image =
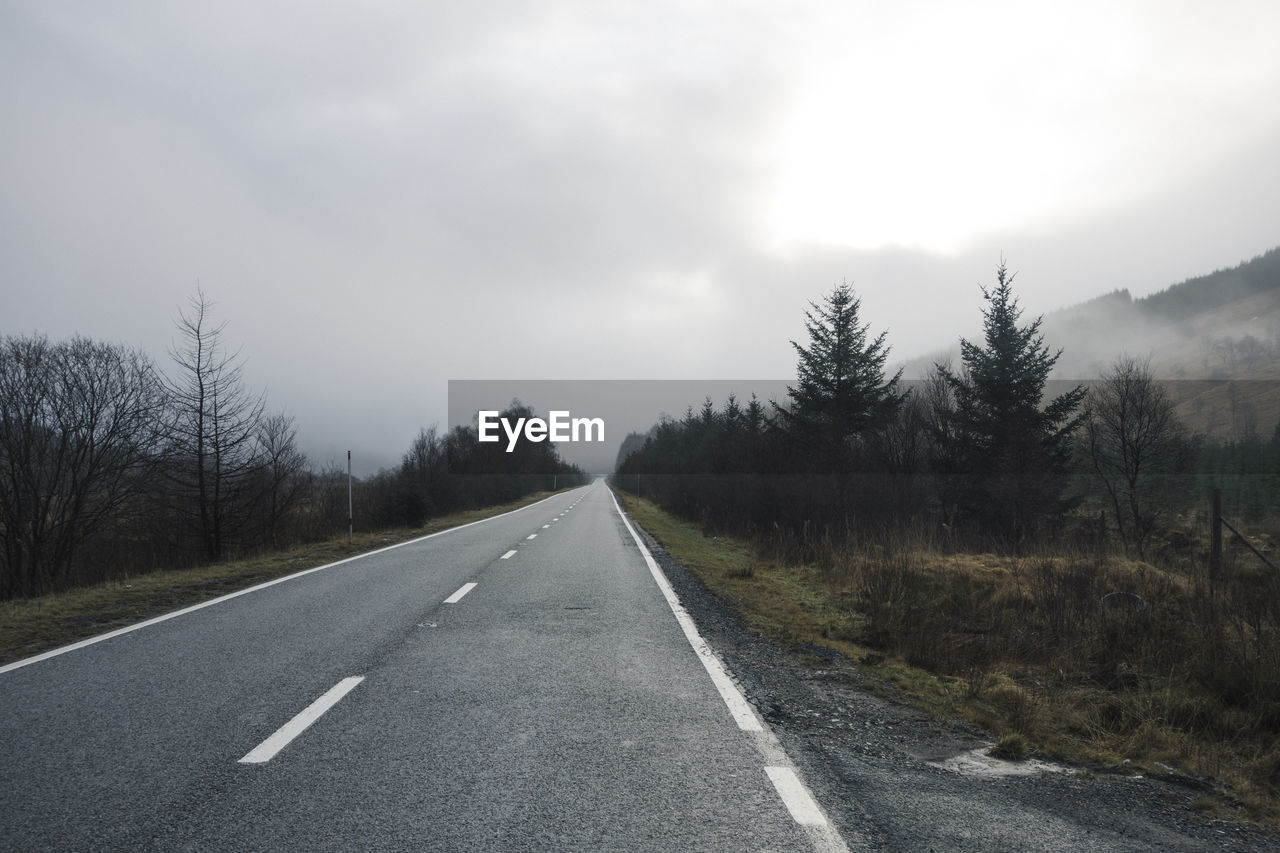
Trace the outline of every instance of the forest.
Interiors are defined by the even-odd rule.
[[[873,336],[852,287],[840,285],[806,313],[807,342],[794,342],[797,380],[782,402],[729,397],[718,406],[709,396],[678,419],[664,417],[645,434],[629,435],[618,456],[614,484],[654,499],[684,516],[737,532],[874,530],[887,525],[938,530],[970,547],[1017,551],[1055,538],[1106,535],[1133,556],[1141,556],[1163,522],[1205,509],[1212,488],[1224,489],[1227,506],[1241,518],[1261,520],[1280,511],[1280,423],[1260,434],[1257,412],[1276,396],[1273,382],[1163,380],[1148,360],[1118,353],[1100,375],[1073,384],[1049,380],[1063,351],[1049,346],[1039,317],[1024,323],[1012,286],[1013,276],[1002,264],[993,287],[984,291],[982,340],[960,340],[960,364],[933,362],[923,380],[902,380],[902,370],[888,376],[886,334]],[[1148,299],[1165,312],[1176,294],[1181,306],[1205,301],[1182,284]],[[1183,410],[1228,427],[1207,433],[1189,427]]]
[[[225,347],[225,324],[214,321],[211,302],[199,292],[175,320],[179,337],[165,369],[136,349],[79,337],[59,341],[38,335],[0,337],[0,600],[23,598],[163,569],[176,569],[245,557],[346,533],[350,522],[359,530],[418,527],[430,516],[506,502],[535,491],[586,482],[586,474],[563,461],[550,444],[525,445],[517,454],[478,442],[474,428],[421,429],[396,466],[348,485],[347,471],[337,463],[319,468],[298,449],[294,418],[269,409],[265,395],[250,391],[236,353]],[[513,400],[503,415],[526,416],[532,412]]]

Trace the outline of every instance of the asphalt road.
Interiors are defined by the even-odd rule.
[[[840,850],[844,848],[771,733],[723,676],[713,682],[717,663],[668,601],[659,572],[626,525],[606,488],[600,482],[509,514],[319,570],[58,655],[0,669],[0,849],[31,850]]]

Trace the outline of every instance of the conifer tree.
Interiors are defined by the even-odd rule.
[[[797,386],[787,388],[791,406],[779,409],[787,429],[819,464],[844,467],[850,459],[854,443],[859,435],[886,422],[900,405],[904,396],[897,391],[901,370],[886,382],[884,368],[889,351],[884,331],[872,340],[868,336],[869,324],[859,324],[860,301],[847,283],[834,288],[821,305],[810,302],[811,310],[805,312],[809,346],[791,342],[798,355]]]
[[[950,427],[938,436],[942,446],[943,471],[960,476],[950,479],[950,496],[962,511],[977,519],[986,532],[1020,539],[1046,517],[1064,509],[1062,494],[1072,451],[1070,437],[1083,420],[1077,412],[1086,392],[1081,385],[1042,406],[1046,382],[1062,351],[1051,353],[1040,332],[1041,318],[1019,326],[1021,312],[1011,287],[1013,278],[1002,261],[998,269],[996,288],[982,291],[987,307],[983,310],[984,346],[962,339],[961,354],[964,370],[958,377],[945,365],[934,365],[953,393],[954,405]]]

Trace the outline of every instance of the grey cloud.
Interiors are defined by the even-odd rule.
[[[645,378],[790,374],[807,304],[846,279],[864,296],[864,318],[889,333],[895,358],[915,356],[977,329],[980,293],[1002,254],[1020,271],[1025,305],[1038,313],[1121,286],[1142,291],[1245,258],[1278,242],[1266,223],[1280,221],[1276,137],[1254,141],[1217,170],[1081,221],[1056,221],[980,237],[951,254],[770,243],[765,214],[779,174],[777,139],[802,82],[793,72],[815,25],[835,15],[836,6],[813,3],[786,14],[761,3],[734,14],[690,4],[383,4],[323,9],[312,4],[114,5],[10,4],[0,14],[0,100],[15,120],[0,140],[0,268],[7,296],[0,332],[82,333],[138,345],[163,360],[174,312],[200,281],[248,359],[246,375],[297,416],[303,441],[322,460],[354,445],[362,458],[391,463],[420,425],[444,422],[447,379],[488,377]],[[834,184],[850,205],[867,201]]]

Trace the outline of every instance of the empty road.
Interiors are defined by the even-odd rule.
[[[845,848],[772,735],[711,657],[601,482],[508,514],[312,571],[66,652],[0,667],[0,850],[839,850]]]

